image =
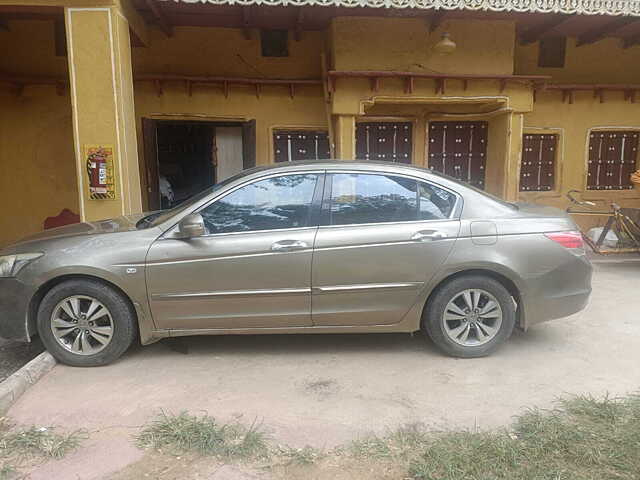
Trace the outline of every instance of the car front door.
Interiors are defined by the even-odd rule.
[[[327,174],[323,207],[323,220],[316,237],[313,261],[312,300],[312,316],[314,325],[331,326],[385,325],[399,323],[418,298],[420,292],[447,257],[458,235],[460,222],[455,216],[458,195],[436,185],[409,177],[390,174],[352,173],[335,173]]]
[[[323,173],[307,172],[263,178],[241,186],[200,210],[207,232],[205,236],[189,239],[161,238],[152,245],[147,257],[147,283],[151,308],[157,328],[185,330],[206,329],[238,329],[311,326],[311,284],[312,248],[317,229],[316,217],[320,207]]]

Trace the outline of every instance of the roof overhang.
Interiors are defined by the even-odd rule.
[[[506,12],[533,13],[557,13],[591,15],[640,16],[640,0],[634,0],[159,0],[163,2],[194,4],[228,5],[247,6],[283,6],[298,7],[307,6],[359,8],[446,10],[460,10]]]

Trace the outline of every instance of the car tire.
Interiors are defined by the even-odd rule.
[[[438,288],[429,300],[423,316],[423,330],[439,349],[450,356],[462,358],[474,358],[489,355],[511,336],[516,321],[516,308],[511,294],[501,283],[491,277],[479,275],[465,275],[454,278]]]
[[[129,300],[121,293],[114,288],[97,280],[85,279],[73,279],[61,283],[53,287],[44,297],[39,306],[37,320],[38,332],[46,349],[60,362],[72,366],[85,367],[106,365],[118,359],[130,346],[136,337],[136,314]]]

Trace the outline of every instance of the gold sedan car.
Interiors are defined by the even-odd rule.
[[[120,357],[137,338],[143,345],[171,336],[276,333],[425,332],[442,351],[462,358],[488,355],[511,335],[512,330],[577,312],[586,305],[590,292],[591,268],[575,225],[562,211],[552,208],[504,202],[462,183],[424,169],[388,163],[329,161],[258,168],[243,172],[168,211],[72,225],[34,235],[0,252],[0,336],[28,341],[38,333],[47,348],[60,362],[80,366],[103,365]]]

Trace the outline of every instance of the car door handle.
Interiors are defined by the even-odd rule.
[[[447,234],[441,231],[433,230],[426,230],[422,231],[418,231],[411,236],[411,240],[416,241],[431,241],[443,239],[447,237]]]
[[[274,243],[271,247],[271,251],[286,251],[304,249],[308,248],[308,244],[306,242],[298,240],[283,240]]]

